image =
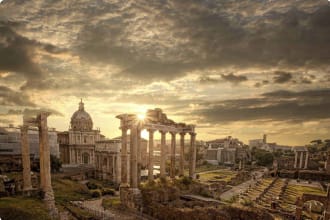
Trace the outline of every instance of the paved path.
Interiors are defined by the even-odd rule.
[[[242,183],[236,186],[233,186],[232,189],[229,190],[225,192],[220,195],[220,199],[223,201],[231,199],[234,196],[240,194],[240,193],[245,191],[249,186],[254,184],[256,183],[258,179],[262,178],[263,172],[261,171],[255,171],[251,174],[256,176],[255,180],[252,179]]]

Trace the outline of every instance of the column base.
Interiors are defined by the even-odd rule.
[[[41,192],[43,200],[45,203],[51,217],[51,219],[58,219],[59,215],[58,209],[57,208],[55,204],[54,194],[52,190],[48,190],[50,191],[43,192],[43,191]]]
[[[121,203],[123,206],[136,211],[141,209],[142,205],[142,198],[141,191],[137,188],[121,187],[120,190],[120,195]]]
[[[31,187],[32,188],[27,188],[22,190],[22,195],[26,197],[31,197],[38,196],[38,191],[40,190],[36,189],[35,189]]]

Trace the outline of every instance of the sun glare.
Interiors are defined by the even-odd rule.
[[[139,120],[144,120],[145,119],[145,115],[143,114],[139,114],[137,115]]]

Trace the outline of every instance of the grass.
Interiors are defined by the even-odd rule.
[[[113,208],[118,208],[120,205],[121,204],[120,199],[119,197],[112,197],[110,198],[103,198],[102,202],[102,206],[106,209]]]
[[[0,198],[0,217],[5,220],[7,219],[24,220],[50,220],[47,209],[43,202],[40,200],[31,198],[15,197],[2,197],[4,198]]]
[[[237,172],[224,169],[225,170],[211,172],[207,173],[198,174],[200,175],[200,177],[199,179],[203,182],[207,182],[211,180],[212,181],[222,181],[229,182],[235,175],[236,177]]]
[[[55,194],[55,202],[61,205],[64,205],[71,201],[82,200],[89,199],[91,198],[91,194],[87,187],[83,184],[67,179],[54,179],[52,183],[54,192]]]

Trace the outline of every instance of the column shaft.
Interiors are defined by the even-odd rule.
[[[141,172],[142,166],[141,162],[142,160],[141,156],[142,158],[141,143],[141,130],[139,125],[137,128],[137,180],[138,184],[140,184],[141,178]]]
[[[179,175],[182,176],[184,175],[184,171],[185,157],[184,143],[184,139],[185,133],[180,133],[180,155],[179,170]]]
[[[161,145],[160,162],[160,177],[161,177],[165,178],[166,176],[166,167],[165,169],[166,163],[166,158],[167,154],[166,149],[166,132],[164,131],[159,132],[161,133]]]
[[[301,151],[300,154],[300,160],[299,169],[302,169],[303,167],[303,151]]]
[[[44,192],[52,192],[51,179],[51,171],[50,154],[50,150],[48,138],[47,116],[47,115],[43,113],[41,113],[40,116],[40,121],[39,132],[41,139],[40,141],[39,139],[40,148],[43,149],[43,153],[40,156],[40,160],[43,156],[43,170],[44,168],[43,175],[44,183],[43,188],[42,188]]]
[[[175,178],[175,153],[176,149],[175,151],[176,145],[176,133],[171,133],[171,159],[170,170],[170,174],[171,178]]]
[[[22,155],[23,173],[23,190],[28,190],[32,189],[31,178],[30,156],[29,144],[28,135],[28,126],[24,125],[23,125],[21,129],[21,147]]]
[[[154,130],[150,130],[148,131],[149,133],[149,156],[148,173],[148,179],[149,181],[153,181],[154,178],[153,173],[153,168],[154,164],[153,160],[154,148]]]
[[[137,139],[137,128],[136,126],[132,126],[131,128],[131,132],[130,153],[130,187],[133,188],[137,188],[138,184],[137,179],[137,144],[138,146]]]
[[[294,168],[297,168],[298,155],[297,151],[295,151],[295,155]]]
[[[305,158],[305,162],[304,169],[307,169],[308,167],[308,161],[309,153],[307,150]]]
[[[121,157],[121,186],[126,186],[128,185],[127,176],[128,178],[127,171],[127,130],[126,128],[122,128],[122,134]]]
[[[190,160],[189,173],[189,177],[193,178],[194,180],[195,178],[195,174],[196,158],[196,148],[195,141],[196,133],[190,133],[191,138],[190,143]]]

